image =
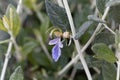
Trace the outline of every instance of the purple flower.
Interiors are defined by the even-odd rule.
[[[49,41],[49,45],[54,45],[54,47],[52,49],[52,56],[55,62],[57,62],[61,55],[61,48],[63,48],[63,45],[61,41],[61,38],[56,38],[54,39]]]

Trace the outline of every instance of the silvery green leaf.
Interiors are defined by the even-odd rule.
[[[103,14],[105,9],[105,7],[106,3],[110,0],[96,0],[96,4],[99,11]]]
[[[117,5],[113,6],[110,8],[109,15],[108,15],[110,19],[113,19],[116,23],[120,23],[120,5]]]
[[[88,15],[88,19],[99,23],[104,23],[107,22],[99,18],[95,15]]]
[[[0,18],[0,30],[7,32],[7,29],[4,27],[3,22]]]
[[[103,43],[107,45],[110,45],[115,43],[115,36],[114,35],[109,33],[110,32],[102,32],[98,34],[97,34],[95,39],[94,39],[93,43]]]
[[[75,39],[79,39],[87,30],[93,22],[91,21],[87,21],[81,25],[78,32],[76,33],[75,38]]]
[[[68,30],[69,28],[69,22],[67,16],[67,15],[64,8],[61,7],[56,4],[52,3],[51,1],[45,0],[46,7],[47,13],[53,25],[59,27],[64,30]]]
[[[103,80],[115,80],[116,78],[116,68],[115,64],[109,63],[104,61],[103,65],[102,66],[102,72]]]
[[[112,0],[114,3],[108,3],[110,0],[96,0],[97,7],[101,14],[102,13],[103,14],[106,7],[108,4],[108,6],[111,5],[111,6],[110,10],[108,14],[109,19],[113,20],[117,23],[120,23],[120,14],[119,16],[120,12],[120,5],[115,5],[114,4],[116,3],[113,1],[117,1],[116,0]],[[114,5],[113,7],[112,5],[113,5]]]
[[[104,60],[109,62],[112,63],[116,62],[117,59],[116,59],[115,55],[111,49],[108,49],[110,48],[106,45],[102,43],[96,43],[98,44],[94,44],[92,47],[93,52],[95,53],[95,57],[101,60]]]
[[[10,77],[10,79],[8,80],[24,80],[23,76],[23,72],[21,67],[19,65],[15,70]]]
[[[106,3],[106,7],[108,7],[115,6],[120,4],[120,0],[112,0]]]
[[[20,30],[20,25],[21,27],[20,22],[20,20],[19,16],[16,11],[15,7],[10,4],[9,6],[8,4],[8,8],[7,8],[5,16],[6,16],[8,20],[7,24],[9,25],[9,28],[12,32],[14,36],[17,36]]]

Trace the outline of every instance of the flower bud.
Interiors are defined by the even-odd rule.
[[[57,37],[61,37],[62,36],[62,32],[56,31],[55,30],[54,35]]]
[[[66,31],[66,32],[63,33],[63,38],[70,38],[70,33]]]

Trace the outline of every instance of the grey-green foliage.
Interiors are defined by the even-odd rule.
[[[105,9],[105,7],[106,3],[110,0],[96,0],[96,4],[99,11],[103,14]]]
[[[78,32],[76,33],[75,38],[75,39],[79,39],[87,30],[93,22],[91,21],[87,21],[81,25]]]
[[[69,28],[69,22],[64,8],[61,7],[56,4],[52,3],[51,1],[45,0],[46,7],[47,13],[50,19],[54,26],[56,26],[62,28],[64,30],[68,30]]]
[[[83,5],[85,6],[81,9],[83,10],[79,10],[79,7],[77,11],[77,9],[75,9],[74,17],[73,15],[74,21],[76,28],[80,27],[86,20],[88,20],[87,16],[88,18],[88,15],[92,14],[92,10],[90,9],[89,5]]]
[[[107,45],[110,45],[115,43],[115,36],[112,34],[108,32],[102,32],[98,34],[97,34],[93,42],[94,43],[103,43]]]
[[[11,30],[14,36],[17,36],[20,30],[20,25],[21,27],[20,20],[19,15],[18,15],[14,6],[10,4],[7,9],[6,12],[5,16],[7,17],[8,21],[8,23],[6,23],[10,26],[9,27]]]
[[[3,61],[4,63],[3,57],[6,51],[6,47],[1,45],[0,46],[0,72],[2,71]]]
[[[101,23],[105,23],[105,21],[99,18],[95,15],[88,15],[88,19],[95,22]]]
[[[22,51],[23,55],[22,53],[23,57],[26,57],[31,51],[32,53],[33,48],[34,50],[36,46],[38,46],[36,42],[31,40],[32,41],[29,41],[23,45],[22,49],[23,53]]]
[[[117,60],[115,56],[115,55],[111,49],[105,44],[101,43],[97,43],[98,44],[94,44],[92,47],[93,52],[95,53],[95,57],[99,59],[107,61],[111,63],[117,62],[115,61]]]
[[[115,80],[116,78],[116,68],[115,64],[107,63],[109,62],[104,62],[102,66],[102,72],[103,80]]]
[[[8,30],[4,27],[3,22],[0,18],[0,30],[5,31],[6,31]]]
[[[119,5],[113,6],[111,7],[109,15],[110,19],[113,19],[115,22],[120,23],[120,3]]]
[[[61,28],[65,30],[69,28],[68,22],[65,10],[53,2],[57,0],[46,0],[46,9],[48,10],[49,8],[49,11],[45,12],[45,5],[43,4],[45,0],[24,0],[25,2],[24,11],[22,15],[25,19],[22,21],[23,23],[22,27],[23,31],[16,37],[18,45],[19,45],[24,57],[23,61],[20,62],[22,63],[17,62],[18,64],[22,64],[23,68],[27,69],[23,71],[28,80],[35,78],[39,80],[56,80],[56,73],[62,69],[72,60],[72,56],[75,48],[74,44],[71,44],[69,47],[64,44],[64,48],[61,49],[62,53],[60,54],[62,54],[58,62],[54,63],[56,62],[51,63],[45,54],[44,50],[41,47],[37,38],[36,39],[33,30],[34,32],[34,29],[38,30],[38,36],[40,35],[42,38],[44,43],[51,56],[52,47],[54,46],[50,46],[48,45],[49,39],[49,33],[47,33],[46,35],[47,30],[49,32],[49,28],[53,27],[51,26],[56,26]],[[101,74],[96,80],[115,80],[116,74],[116,68],[114,64],[116,60],[114,53],[107,46],[115,43],[114,39],[114,35],[110,34],[109,30],[104,29],[102,33],[100,32],[95,38],[93,44],[95,44],[94,46],[94,52],[97,57],[93,57],[92,51],[90,50],[91,46],[87,47],[85,58],[88,66],[92,75],[93,76],[97,73],[90,69],[96,67],[100,70]],[[98,23],[98,22],[105,22],[95,16],[89,16],[90,17],[91,17],[90,21],[90,25],[88,20],[88,15],[89,15],[93,14],[95,9],[91,8],[92,4],[91,6],[90,0],[68,0],[72,15],[74,19],[75,26],[78,35],[80,39],[80,42],[82,45],[86,43],[93,33]],[[77,74],[75,75],[74,80],[87,80],[87,78],[83,70],[83,66],[79,61],[75,66],[78,70],[77,69]],[[11,77],[10,80],[15,80],[13,79],[19,80],[23,80],[23,73],[21,74],[20,68],[17,68]],[[109,0],[96,0],[100,2],[96,3],[101,13],[103,14],[105,7],[108,3]],[[38,21],[38,17],[35,12],[33,6],[33,4],[37,6],[35,7],[38,8],[39,12],[43,15],[45,22]],[[110,19],[115,19],[111,16],[116,16],[117,13],[113,11],[112,13],[110,12],[108,16],[107,16],[105,20],[106,20],[108,27],[109,25],[111,26],[108,21],[109,18],[108,18],[111,13]],[[61,79],[62,80],[68,80],[70,74],[73,67],[72,67],[62,76],[66,76]],[[0,64],[2,70],[3,63],[4,53],[6,53],[7,48],[6,48],[4,52],[0,52]],[[13,61],[11,61],[14,57],[12,55],[10,61],[10,63],[8,64],[13,66],[8,66],[8,68],[12,69],[17,64]],[[0,28],[4,30],[5,32],[4,26],[1,18],[0,23]],[[2,37],[4,36],[3,33],[0,33],[0,39],[3,40]],[[95,23],[91,24],[91,20],[97,22],[97,23]],[[16,31],[15,34],[17,34],[16,32],[20,32],[16,29],[12,31]],[[9,76],[7,71],[5,77]],[[14,53],[14,47],[11,52]],[[32,14],[28,14],[29,10]],[[80,30],[77,30],[80,26],[81,26]],[[0,47],[0,51],[4,49]],[[117,6],[112,4],[112,7]],[[2,9],[3,8],[5,7],[0,5]],[[9,80],[8,77],[4,79]],[[53,25],[49,22],[52,21]],[[80,25],[84,24],[84,26],[83,27]],[[100,8],[98,5],[102,5]],[[48,15],[50,17],[50,21],[48,17]],[[20,24],[14,24],[18,26]],[[10,75],[11,71],[10,69],[9,73]],[[5,0],[1,0],[0,3],[3,1]],[[9,45],[5,44],[6,47]],[[26,8],[28,11],[28,13],[27,13]],[[100,43],[105,43],[103,44],[99,44]],[[33,76],[28,76],[28,75],[32,75]],[[108,61],[107,63],[104,61]],[[9,18],[8,15],[7,18]],[[101,4],[103,3],[104,5]],[[25,13],[25,18],[24,16]],[[118,41],[119,43],[119,38]],[[89,55],[88,57],[86,56]],[[108,63],[111,62],[113,63]],[[31,73],[28,72],[30,71]],[[39,73],[38,75],[36,74]],[[58,76],[57,79],[59,78]],[[27,71],[27,75],[26,74]]]
[[[19,66],[15,69],[15,70],[10,77],[10,79],[8,80],[24,80],[22,68]]]
[[[120,0],[112,0],[106,3],[106,7],[108,7],[115,6],[120,4]]]
[[[99,66],[102,68],[98,68],[101,70],[100,74],[97,74],[95,75],[93,80],[116,80],[116,68],[115,64],[106,62],[107,61],[103,61],[101,64],[103,65]],[[98,63],[98,65],[99,65],[99,64]]]
[[[14,6],[10,4],[7,8],[6,13],[3,17],[4,18],[0,19],[0,30],[2,30],[6,32],[8,32],[8,30],[12,30],[11,31],[14,36],[17,36],[20,30],[20,20],[15,8],[14,7]]]
[[[108,14],[110,19],[114,20],[115,22],[120,23],[120,14],[119,16],[120,12],[120,4],[116,4],[118,5],[111,6],[110,9],[109,14]],[[108,6],[108,4],[110,0],[96,0],[97,7],[99,11],[103,14],[106,7],[106,3]],[[113,1],[114,1],[115,0],[113,0]]]

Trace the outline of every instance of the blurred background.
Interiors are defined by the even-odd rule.
[[[87,80],[85,73],[82,66],[80,62],[78,62],[71,67],[65,74],[64,76],[60,77],[57,76],[57,74],[73,57],[77,54],[75,49],[74,47],[73,40],[70,46],[66,46],[64,43],[64,47],[62,50],[62,55],[59,60],[58,62],[53,62],[53,60],[51,58],[51,52],[52,46],[50,46],[48,45],[49,37],[49,29],[53,26],[46,12],[45,4],[45,0],[23,0],[23,9],[20,15],[21,23],[21,29],[19,34],[16,39],[17,43],[19,46],[22,52],[20,55],[22,56],[22,60],[18,62],[15,54],[15,50],[13,47],[12,51],[12,55],[11,58],[9,62],[9,66],[7,68],[6,77],[5,75],[5,80],[8,80],[11,74],[19,64],[22,68],[24,73],[24,80],[60,80]],[[94,14],[96,10],[96,4],[95,0],[68,0],[72,14],[76,28],[77,31],[81,25],[86,21],[88,21],[87,16],[91,14]],[[0,18],[2,18],[5,13],[6,10],[8,5],[11,4],[17,7],[18,0],[0,0]],[[80,39],[81,44],[84,45],[88,40],[92,34],[95,28],[96,24],[93,24]],[[3,65],[4,57],[7,49],[7,43],[3,44],[0,44],[0,73]],[[0,41],[4,40],[9,38],[9,36],[6,32],[0,31]],[[91,55],[93,54],[91,50],[88,48],[86,51],[87,54]],[[91,67],[90,70],[91,71],[93,75],[95,72]],[[51,0],[54,2],[56,2],[56,0]],[[89,62],[89,57],[88,60]]]

